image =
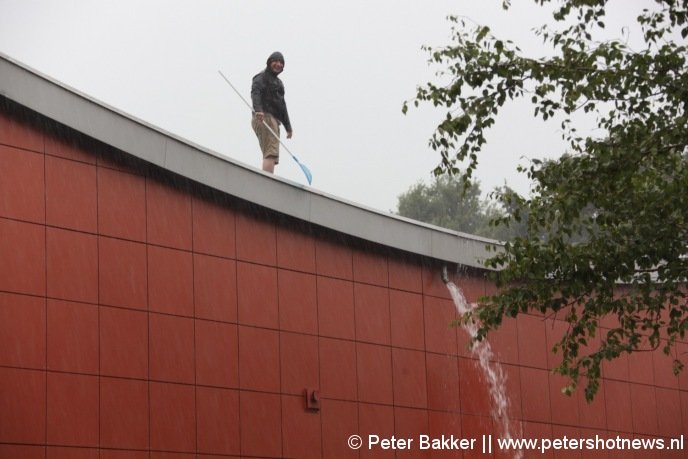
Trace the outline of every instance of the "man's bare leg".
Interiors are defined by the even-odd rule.
[[[270,157],[268,158],[264,158],[263,161],[262,169],[270,173],[274,173],[275,162],[275,158]]]

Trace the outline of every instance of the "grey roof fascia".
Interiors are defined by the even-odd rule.
[[[502,246],[498,241],[448,230],[365,207],[259,170],[192,143],[109,106],[34,70],[0,53],[0,95],[86,135],[167,170],[231,195],[281,213],[346,234],[394,248],[444,261],[480,268],[484,268],[483,261],[495,253],[487,250],[486,246]]]

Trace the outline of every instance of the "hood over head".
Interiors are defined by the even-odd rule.
[[[281,52],[275,51],[277,52],[274,52],[268,57],[267,62],[267,67],[269,68],[271,63],[274,61],[280,61],[284,66],[284,62],[285,63],[283,54]]]

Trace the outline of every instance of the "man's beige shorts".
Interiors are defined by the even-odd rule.
[[[279,141],[266,127],[263,123],[258,121],[254,114],[251,124],[253,129],[257,136],[264,159],[270,158],[274,158],[275,164],[279,164]],[[280,136],[279,123],[275,117],[268,113],[265,113],[264,120],[267,125],[271,128],[274,133],[278,136]]]

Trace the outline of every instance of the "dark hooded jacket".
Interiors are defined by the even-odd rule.
[[[266,69],[253,77],[251,95],[254,112],[264,112],[269,113],[274,116],[277,120],[283,124],[287,132],[292,132],[292,127],[290,121],[284,96],[285,92],[284,86],[278,75],[270,69],[270,62],[277,60],[284,62],[284,59],[281,53],[275,52],[268,57]]]

